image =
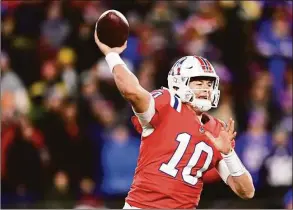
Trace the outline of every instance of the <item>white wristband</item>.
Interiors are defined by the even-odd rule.
[[[222,156],[230,172],[231,176],[240,176],[246,172],[246,170],[241,161],[233,149],[232,152],[231,152],[227,155],[222,154]]]
[[[120,64],[122,65],[126,65],[119,55],[120,54],[113,52],[108,53],[105,57],[105,59],[109,67],[111,72],[112,72],[115,66]]]

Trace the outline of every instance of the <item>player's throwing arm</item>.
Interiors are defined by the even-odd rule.
[[[139,113],[145,112],[148,109],[150,100],[150,93],[143,88],[139,83],[138,79],[136,77],[127,67],[124,62],[119,55],[126,49],[127,45],[127,40],[122,46],[118,47],[111,48],[101,42],[98,37],[97,32],[96,34],[97,29],[96,28],[94,35],[96,44],[102,52],[106,57],[105,58],[109,66],[118,89],[122,95],[126,100],[130,102],[136,112]],[[97,27],[97,23],[96,26]]]

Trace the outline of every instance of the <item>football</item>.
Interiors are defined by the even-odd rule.
[[[128,37],[129,33],[129,24],[127,20],[124,15],[120,12],[116,10],[107,10],[101,15],[97,21],[96,26],[95,32],[101,42],[112,48],[115,47],[120,47],[124,44]]]

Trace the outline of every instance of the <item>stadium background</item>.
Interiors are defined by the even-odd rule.
[[[1,1],[1,186],[1,198],[2,208],[76,208],[84,206],[91,207],[121,208],[126,194],[131,184],[140,142],[139,137],[131,125],[131,108],[120,96],[101,53],[94,43],[93,32],[95,22],[101,13],[108,9],[117,9],[126,15],[131,26],[127,49],[122,55],[132,71],[138,76],[142,86],[149,91],[167,85],[166,76],[174,61],[184,55],[198,55],[208,58],[216,69],[220,77],[221,96],[219,107],[210,113],[223,120],[233,117],[237,123],[236,151],[254,178],[256,189],[256,195],[254,199],[244,202],[235,195],[220,181],[205,185],[199,208],[288,208],[292,199],[292,1],[244,1],[236,3],[232,1],[154,1],[136,0],[132,2],[107,0],[101,1],[32,1]]]

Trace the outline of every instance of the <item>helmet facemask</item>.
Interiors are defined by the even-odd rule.
[[[220,95],[220,91],[218,90],[219,84],[219,78],[210,63],[209,63],[210,67],[209,71],[205,70],[201,64],[197,61],[199,60],[197,56],[187,56],[178,60],[173,66],[169,73],[168,78],[168,84],[169,90],[180,98],[183,103],[189,103],[194,107],[201,111],[207,111],[212,108],[216,108],[217,107]],[[209,99],[205,99],[197,98],[194,92],[199,91],[205,91],[196,89],[192,90],[190,87],[190,82],[196,79],[200,78],[209,80],[212,79],[213,83],[212,90],[206,90],[206,91],[211,93]],[[209,62],[206,59],[205,58],[205,62]]]

